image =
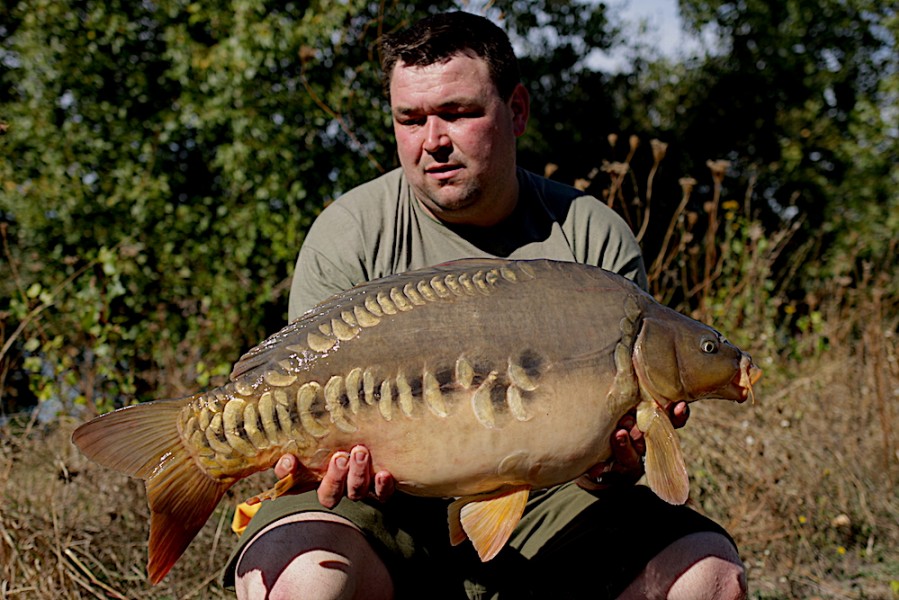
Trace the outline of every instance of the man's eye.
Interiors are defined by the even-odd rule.
[[[473,111],[467,112],[458,112],[442,115],[441,116],[442,119],[448,121],[455,121],[461,119],[477,118],[481,114]]]

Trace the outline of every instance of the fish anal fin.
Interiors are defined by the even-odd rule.
[[[669,418],[654,401],[644,401],[637,409],[637,423],[644,436],[646,446],[645,467],[647,481],[653,492],[668,503],[678,505],[684,504],[689,496],[689,477],[677,435]]]
[[[452,503],[449,510],[450,518],[450,536],[452,545],[459,545],[466,537],[470,539],[481,560],[485,562],[494,558],[505,545],[520,520],[525,508],[530,490],[530,486],[511,486],[488,494],[461,498]]]
[[[299,494],[316,488],[321,480],[321,476],[308,469],[303,464],[298,464],[297,471],[288,474],[277,482],[273,487],[248,499],[245,504],[253,505],[266,500],[271,500],[287,494]]]
[[[468,538],[462,526],[460,515],[461,506],[460,499],[450,505],[449,510],[449,524],[450,542],[452,546],[456,546],[462,543]]]
[[[299,463],[296,472],[289,473],[277,482],[272,488],[250,498],[236,507],[234,516],[232,520],[232,530],[239,535],[243,533],[250,521],[258,510],[259,505],[262,501],[274,499],[286,494],[299,494],[316,488],[320,482],[321,477]]]

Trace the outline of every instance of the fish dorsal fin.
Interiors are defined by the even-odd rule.
[[[520,520],[528,499],[529,486],[512,486],[487,494],[460,498],[450,505],[449,511],[450,536],[452,545],[458,545],[467,538],[471,540],[481,560],[485,562],[493,559],[505,545]]]
[[[646,446],[645,465],[647,481],[652,491],[668,503],[678,505],[686,503],[689,495],[689,479],[683,456],[675,430],[669,418],[653,400],[647,398],[637,407],[637,426],[643,432]]]

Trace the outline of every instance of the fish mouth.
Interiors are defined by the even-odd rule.
[[[754,404],[754,393],[752,387],[762,376],[762,370],[753,363],[751,357],[746,354],[742,354],[740,362],[740,367],[731,382],[731,387],[733,387],[738,395],[737,402],[742,403],[751,398]]]
[[[716,390],[708,392],[690,400],[694,401],[702,398],[710,398],[728,400],[741,404],[750,399],[754,402],[753,385],[761,378],[762,370],[753,364],[750,356],[742,354],[739,365],[731,380]]]

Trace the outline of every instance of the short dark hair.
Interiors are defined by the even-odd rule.
[[[399,61],[411,66],[426,66],[447,61],[459,54],[471,53],[487,62],[491,78],[496,86],[500,96],[505,101],[510,98],[515,88],[520,82],[520,73],[517,60],[508,37],[504,31],[485,17],[463,12],[448,12],[425,17],[404,30],[383,36],[380,41],[382,80],[386,97],[390,100],[390,85],[393,69]]]

